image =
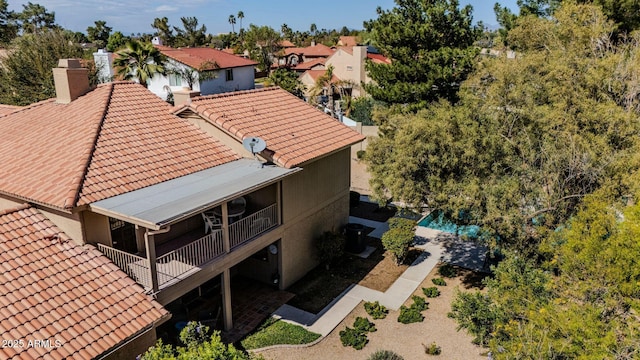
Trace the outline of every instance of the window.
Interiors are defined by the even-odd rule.
[[[226,74],[226,81],[232,81],[233,79],[233,69],[226,69],[225,76]]]
[[[169,80],[170,86],[182,86],[182,79],[179,75],[175,74],[173,74],[169,76]]]

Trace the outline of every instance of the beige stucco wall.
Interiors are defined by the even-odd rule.
[[[350,149],[346,149],[303,167],[302,171],[283,180],[282,200],[283,204],[283,222],[284,232],[281,242],[282,251],[281,276],[282,287],[286,288],[302,277],[318,263],[314,256],[313,240],[325,231],[338,230],[348,222],[350,174],[349,168],[350,156]]]
[[[20,201],[16,199],[12,199],[1,197],[0,198],[0,211],[15,208],[20,205],[25,203],[24,201]]]
[[[333,65],[334,69],[333,73],[341,80],[353,82],[355,85],[352,91],[352,97],[358,97],[364,95],[364,91],[360,86],[362,82],[367,83],[365,67],[365,59],[367,51],[365,46],[357,46],[352,48],[352,55],[343,49],[339,49],[327,59],[325,66]]]
[[[111,234],[109,226],[109,217],[88,211],[84,211],[81,213],[85,229],[85,242],[92,244],[100,243],[108,246],[112,246],[111,239]]]
[[[127,360],[136,359],[136,356],[142,354],[147,351],[149,347],[155,345],[156,339],[156,333],[155,329],[150,329],[150,330],[126,344],[122,347],[109,354],[102,359],[109,360]]]

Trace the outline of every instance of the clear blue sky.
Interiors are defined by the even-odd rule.
[[[319,2],[292,0],[166,0],[159,1],[140,0],[30,0],[41,5],[49,11],[55,12],[56,22],[67,29],[84,32],[96,20],[105,20],[108,26],[127,35],[134,33],[149,33],[154,32],[150,25],[156,17],[167,17],[171,25],[181,25],[180,16],[194,16],[207,27],[207,32],[214,34],[231,31],[231,26],[228,22],[229,14],[237,15],[238,11],[244,11],[243,28],[252,23],[258,25],[268,25],[279,31],[282,24],[286,23],[291,29],[303,31],[309,29],[310,24],[315,23],[319,29],[339,29],[343,26],[355,29],[363,29],[363,21],[376,18],[376,7],[380,6],[384,9],[391,9],[395,4],[393,0],[324,0]],[[497,25],[493,11],[494,0],[459,0],[462,5],[471,4],[474,9],[474,21],[483,21],[487,25]],[[10,10],[21,11],[25,0],[8,0]],[[502,4],[516,10],[516,0],[497,0]],[[237,32],[239,25],[239,19],[235,27]]]

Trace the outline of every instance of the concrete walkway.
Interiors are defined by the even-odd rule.
[[[395,282],[384,293],[355,284],[348,288],[339,296],[316,315],[285,304],[275,311],[274,316],[291,323],[300,325],[310,331],[326,336],[362,301],[378,301],[387,308],[397,310],[405,302],[440,261],[444,261],[472,269],[481,269],[484,263],[485,249],[472,243],[462,241],[451,235],[436,230],[418,227],[416,231],[416,247],[424,251]],[[375,229],[368,236],[380,237],[388,228],[388,224],[358,218],[350,217],[348,221],[360,223]]]

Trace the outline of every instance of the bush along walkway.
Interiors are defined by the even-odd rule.
[[[423,252],[401,276],[384,293],[355,284],[347,289],[331,303],[324,308],[319,314],[315,315],[286,304],[279,308],[273,315],[285,321],[300,325],[312,332],[327,336],[361,301],[370,302],[377,301],[388,309],[397,310],[412,294],[441,259],[445,250],[438,241],[423,241],[415,247],[420,248]]]

